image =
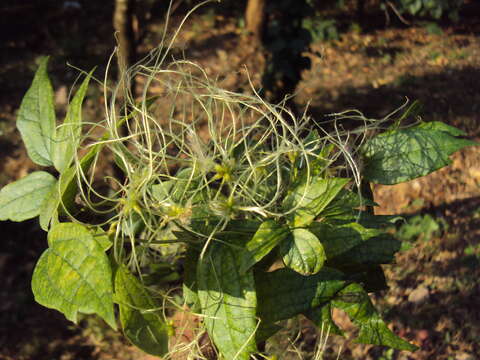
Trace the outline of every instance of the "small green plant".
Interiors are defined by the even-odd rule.
[[[459,17],[459,12],[464,3],[464,0],[396,0],[393,2],[401,13],[407,13],[414,16],[421,16],[423,17],[428,16],[438,20],[443,16],[447,16],[454,21],[458,21]]]
[[[336,22],[334,19],[325,19],[318,17],[312,17],[310,18],[305,18],[302,23],[303,28],[309,32],[311,37],[314,42],[323,41],[334,40],[338,40],[339,38]]]
[[[237,94],[216,87],[201,68],[186,61],[165,62],[167,53],[157,50],[147,62],[128,71],[127,77],[143,77],[145,86],[140,102],[124,94],[125,103],[117,104],[117,90],[106,88],[106,118],[98,123],[82,123],[82,105],[93,72],[87,74],[70,103],[64,122],[56,124],[52,88],[47,72],[47,58],[43,58],[18,113],[17,125],[31,160],[45,168],[4,187],[0,192],[0,219],[18,221],[39,217],[41,227],[48,232],[48,247],[36,264],[31,285],[36,302],[61,312],[75,323],[79,313],[99,315],[114,329],[121,327],[128,340],[149,354],[161,356],[183,351],[202,353],[202,332],[206,331],[221,359],[267,358],[256,347],[279,331],[278,322],[303,314],[331,334],[343,334],[332,317],[332,308],[342,309],[359,329],[357,342],[413,351],[416,347],[395,335],[386,325],[367,294],[387,287],[381,264],[391,263],[401,243],[381,229],[395,217],[374,215],[370,183],[395,184],[426,175],[450,163],[449,154],[476,143],[462,138],[463,132],[439,122],[425,122],[402,128],[399,122],[409,114],[395,112],[383,121],[368,120],[355,111],[339,114],[331,121],[337,131],[332,134],[309,127],[314,120],[305,117],[298,119],[283,106],[270,104],[257,96]],[[190,311],[199,317],[189,345],[173,341],[184,329],[169,318],[178,311]],[[124,175],[105,178],[98,165],[103,157],[112,158]],[[355,130],[342,130],[341,121],[347,118],[360,124]],[[161,89],[162,96],[149,96],[151,86]],[[384,124],[397,116],[398,121],[383,130]],[[127,127],[128,134],[120,134],[120,127]]]
[[[413,242],[419,239],[423,241],[429,241],[432,237],[440,232],[440,231],[448,228],[448,224],[442,219],[438,220],[427,214],[425,215],[416,215],[408,219],[405,223],[400,226],[395,235],[398,239],[402,241],[402,250],[406,250],[411,248]]]

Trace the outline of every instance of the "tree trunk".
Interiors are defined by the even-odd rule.
[[[134,77],[127,77],[126,72],[136,61],[136,42],[134,28],[134,4],[136,0],[115,0],[115,8],[113,16],[113,25],[116,32],[117,42],[118,86],[117,96],[124,101],[128,99],[135,99],[135,92],[136,86]],[[115,164],[113,169],[117,180],[121,183],[125,183],[126,177],[122,169]],[[123,124],[119,130],[120,135],[124,137],[128,135],[128,128],[127,124]],[[131,110],[131,106],[122,107],[124,112],[122,115],[126,117]]]
[[[266,58],[267,66],[264,72],[262,82],[265,97],[272,103],[279,103],[285,101],[284,105],[294,113],[299,113],[292,97],[301,78],[302,71],[311,68],[310,59],[304,54],[310,49],[311,36],[302,26],[303,19],[314,11],[307,0],[284,0],[280,1],[270,0],[267,4],[269,8],[266,22],[265,33],[262,38],[264,47],[267,54]]]
[[[248,32],[252,37],[256,45],[259,45],[261,42],[262,34],[264,26],[265,12],[265,4],[266,0],[248,0],[245,14],[246,28]]]
[[[357,0],[357,19],[358,23],[362,26],[364,25],[365,5],[365,0]]]
[[[136,62],[136,44],[134,31],[133,27],[134,7],[135,0],[115,0],[115,9],[113,19],[113,23],[117,38],[118,44],[117,58],[118,66],[118,74],[120,85],[124,91],[131,91],[134,98],[134,79],[130,79],[130,84],[125,84],[125,71]]]

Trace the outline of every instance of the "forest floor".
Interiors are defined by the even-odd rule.
[[[478,311],[480,290],[480,147],[471,147],[454,154],[451,165],[429,176],[395,186],[375,186],[375,199],[379,206],[376,211],[382,214],[403,214],[408,221],[394,231],[404,243],[394,265],[385,266],[390,289],[374,296],[374,300],[396,333],[421,347],[414,354],[355,344],[349,339],[329,337],[324,359],[335,359],[341,346],[340,359],[421,360],[472,360],[480,358],[480,315]],[[340,39],[313,44],[312,68],[305,73],[295,100],[300,107],[309,104],[310,113],[319,120],[327,114],[356,108],[371,118],[381,118],[402,105],[406,99],[417,100],[423,105],[422,119],[443,121],[464,130],[469,138],[480,142],[480,18],[471,17],[457,25],[437,27],[423,25],[362,30],[357,27],[340,34]],[[135,350],[98,320],[85,315],[77,326],[65,320],[61,314],[44,308],[34,302],[30,287],[31,270],[47,243],[35,220],[25,224],[1,222],[0,263],[3,285],[0,291],[0,360],[107,360],[154,359]],[[69,86],[76,77],[74,69],[65,70],[65,59],[84,70],[107,61],[111,45],[92,26],[90,40],[103,44],[90,48],[90,42],[72,45],[65,39],[55,37],[67,28],[68,19],[60,18],[59,26],[40,30],[41,45],[35,44],[38,39],[19,34],[17,38],[2,39],[0,51],[0,186],[24,176],[36,168],[27,158],[15,125],[16,111],[33,75],[36,57],[48,51],[54,55],[50,66],[59,107],[65,104]],[[207,12],[194,17],[186,26],[177,43],[187,58],[202,65],[208,74],[218,78],[220,85],[233,90],[249,90],[249,84],[243,65],[254,66],[255,53],[248,58],[240,40],[241,32],[234,21]],[[91,92],[86,104],[88,116],[94,117],[101,113],[101,92]],[[311,329],[307,329],[296,344],[308,359],[312,350]],[[159,25],[152,24],[144,51],[157,41]],[[248,67],[250,78],[254,85],[259,84],[259,69]],[[66,35],[80,39],[81,32],[73,22]],[[340,313],[337,318],[347,329],[351,326]],[[297,359],[293,354],[281,358]]]

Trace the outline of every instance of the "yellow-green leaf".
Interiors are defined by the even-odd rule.
[[[90,314],[95,313],[104,319],[112,328],[116,329],[116,324],[113,303],[112,274],[110,263],[108,258],[104,251],[94,238],[93,234],[83,225],[71,223],[63,223],[55,225],[49,232],[48,237],[49,247],[41,256],[35,267],[32,279],[32,290],[37,302],[49,308],[55,309],[63,313],[67,319],[76,322],[78,313]]]
[[[289,236],[280,245],[280,252],[283,258],[285,265],[295,271],[303,275],[310,275],[318,273],[322,268],[326,258],[324,249],[318,238],[312,232],[301,228],[292,230]]]

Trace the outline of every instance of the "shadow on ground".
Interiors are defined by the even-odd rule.
[[[448,225],[448,230],[440,237],[422,241],[415,248],[399,256],[399,263],[389,267],[393,273],[391,285],[390,291],[401,297],[401,302],[393,306],[387,305],[381,295],[374,296],[378,301],[383,302],[387,320],[402,328],[402,335],[417,342],[420,346],[416,359],[440,358],[439,354],[453,354],[464,351],[471,354],[480,353],[480,348],[476,339],[480,338],[480,316],[477,310],[480,293],[480,254],[466,255],[464,251],[468,245],[480,245],[480,217],[476,214],[480,208],[480,197],[473,197],[426,209],[416,214],[408,214],[407,217],[423,214],[429,214],[436,218],[444,219]],[[411,291],[421,287],[429,290],[421,301],[413,301],[408,296]],[[382,354],[381,349],[372,348],[368,353],[374,358]],[[467,344],[468,348],[461,348]]]
[[[442,121],[461,128],[471,136],[480,136],[480,68],[466,67],[461,69],[453,68],[445,68],[442,72],[428,74],[419,77],[411,75],[400,75],[394,82],[375,88],[371,85],[359,87],[344,87],[334,97],[331,92],[326,92],[321,95],[319,101],[313,102],[310,109],[314,118],[321,119],[326,114],[335,110],[330,105],[326,106],[322,104],[334,104],[336,109],[360,109],[367,117],[376,118],[382,118],[403,104],[407,98],[412,101],[417,100],[422,104],[423,108],[421,115],[425,121]]]
[[[22,223],[0,222],[0,231],[2,238],[0,245],[0,272],[2,276],[2,285],[0,293],[0,359],[16,360],[31,359],[41,360],[62,359],[76,359],[95,360],[94,347],[88,344],[72,341],[81,329],[76,328],[59,313],[41,306],[34,301],[30,286],[31,278],[34,266],[39,256],[46,247],[46,234],[40,229],[36,220]]]

